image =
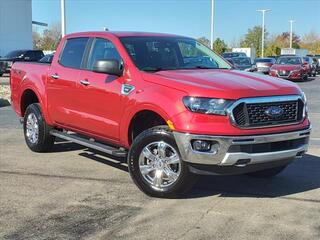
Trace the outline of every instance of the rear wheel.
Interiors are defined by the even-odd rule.
[[[175,197],[183,193],[192,188],[196,180],[196,176],[190,172],[186,163],[182,160],[177,146],[172,133],[166,125],[149,129],[141,133],[134,141],[128,155],[128,164],[131,177],[137,186],[145,193],[151,196],[158,197]]]
[[[25,113],[23,125],[24,130],[24,134],[26,143],[31,150],[37,152],[44,152],[49,151],[52,147],[54,143],[55,137],[49,134],[50,128],[45,121],[42,114],[40,106],[37,102],[28,106]]]
[[[287,165],[283,166],[273,168],[260,171],[249,173],[246,174],[250,176],[252,177],[261,178],[267,178],[272,177],[278,174],[284,170],[287,166]]]

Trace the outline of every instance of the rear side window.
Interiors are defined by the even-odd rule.
[[[62,53],[60,57],[59,63],[63,65],[64,66],[74,68],[81,68],[81,65],[86,46],[89,39],[90,38],[75,38],[71,39],[68,39],[66,43]]]

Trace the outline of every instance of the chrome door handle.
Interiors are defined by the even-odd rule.
[[[80,82],[81,84],[86,86],[90,85],[90,82],[87,80],[81,80]]]
[[[50,76],[54,79],[59,79],[59,75],[57,74],[53,74]]]

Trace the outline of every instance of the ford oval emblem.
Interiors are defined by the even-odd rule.
[[[272,106],[270,107],[265,110],[265,114],[270,117],[277,117],[281,116],[284,112],[285,111],[281,108],[276,106]]]

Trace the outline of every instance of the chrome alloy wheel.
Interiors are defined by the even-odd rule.
[[[158,142],[153,142],[144,147],[139,157],[139,166],[140,172],[145,181],[153,188],[161,192],[165,188],[174,184],[177,180],[180,174],[181,170],[181,160],[178,153],[172,146],[167,143],[163,141],[156,141]]]
[[[27,118],[26,127],[26,135],[29,141],[34,144],[37,143],[39,136],[39,126],[38,121],[35,114],[34,113],[30,113]]]

